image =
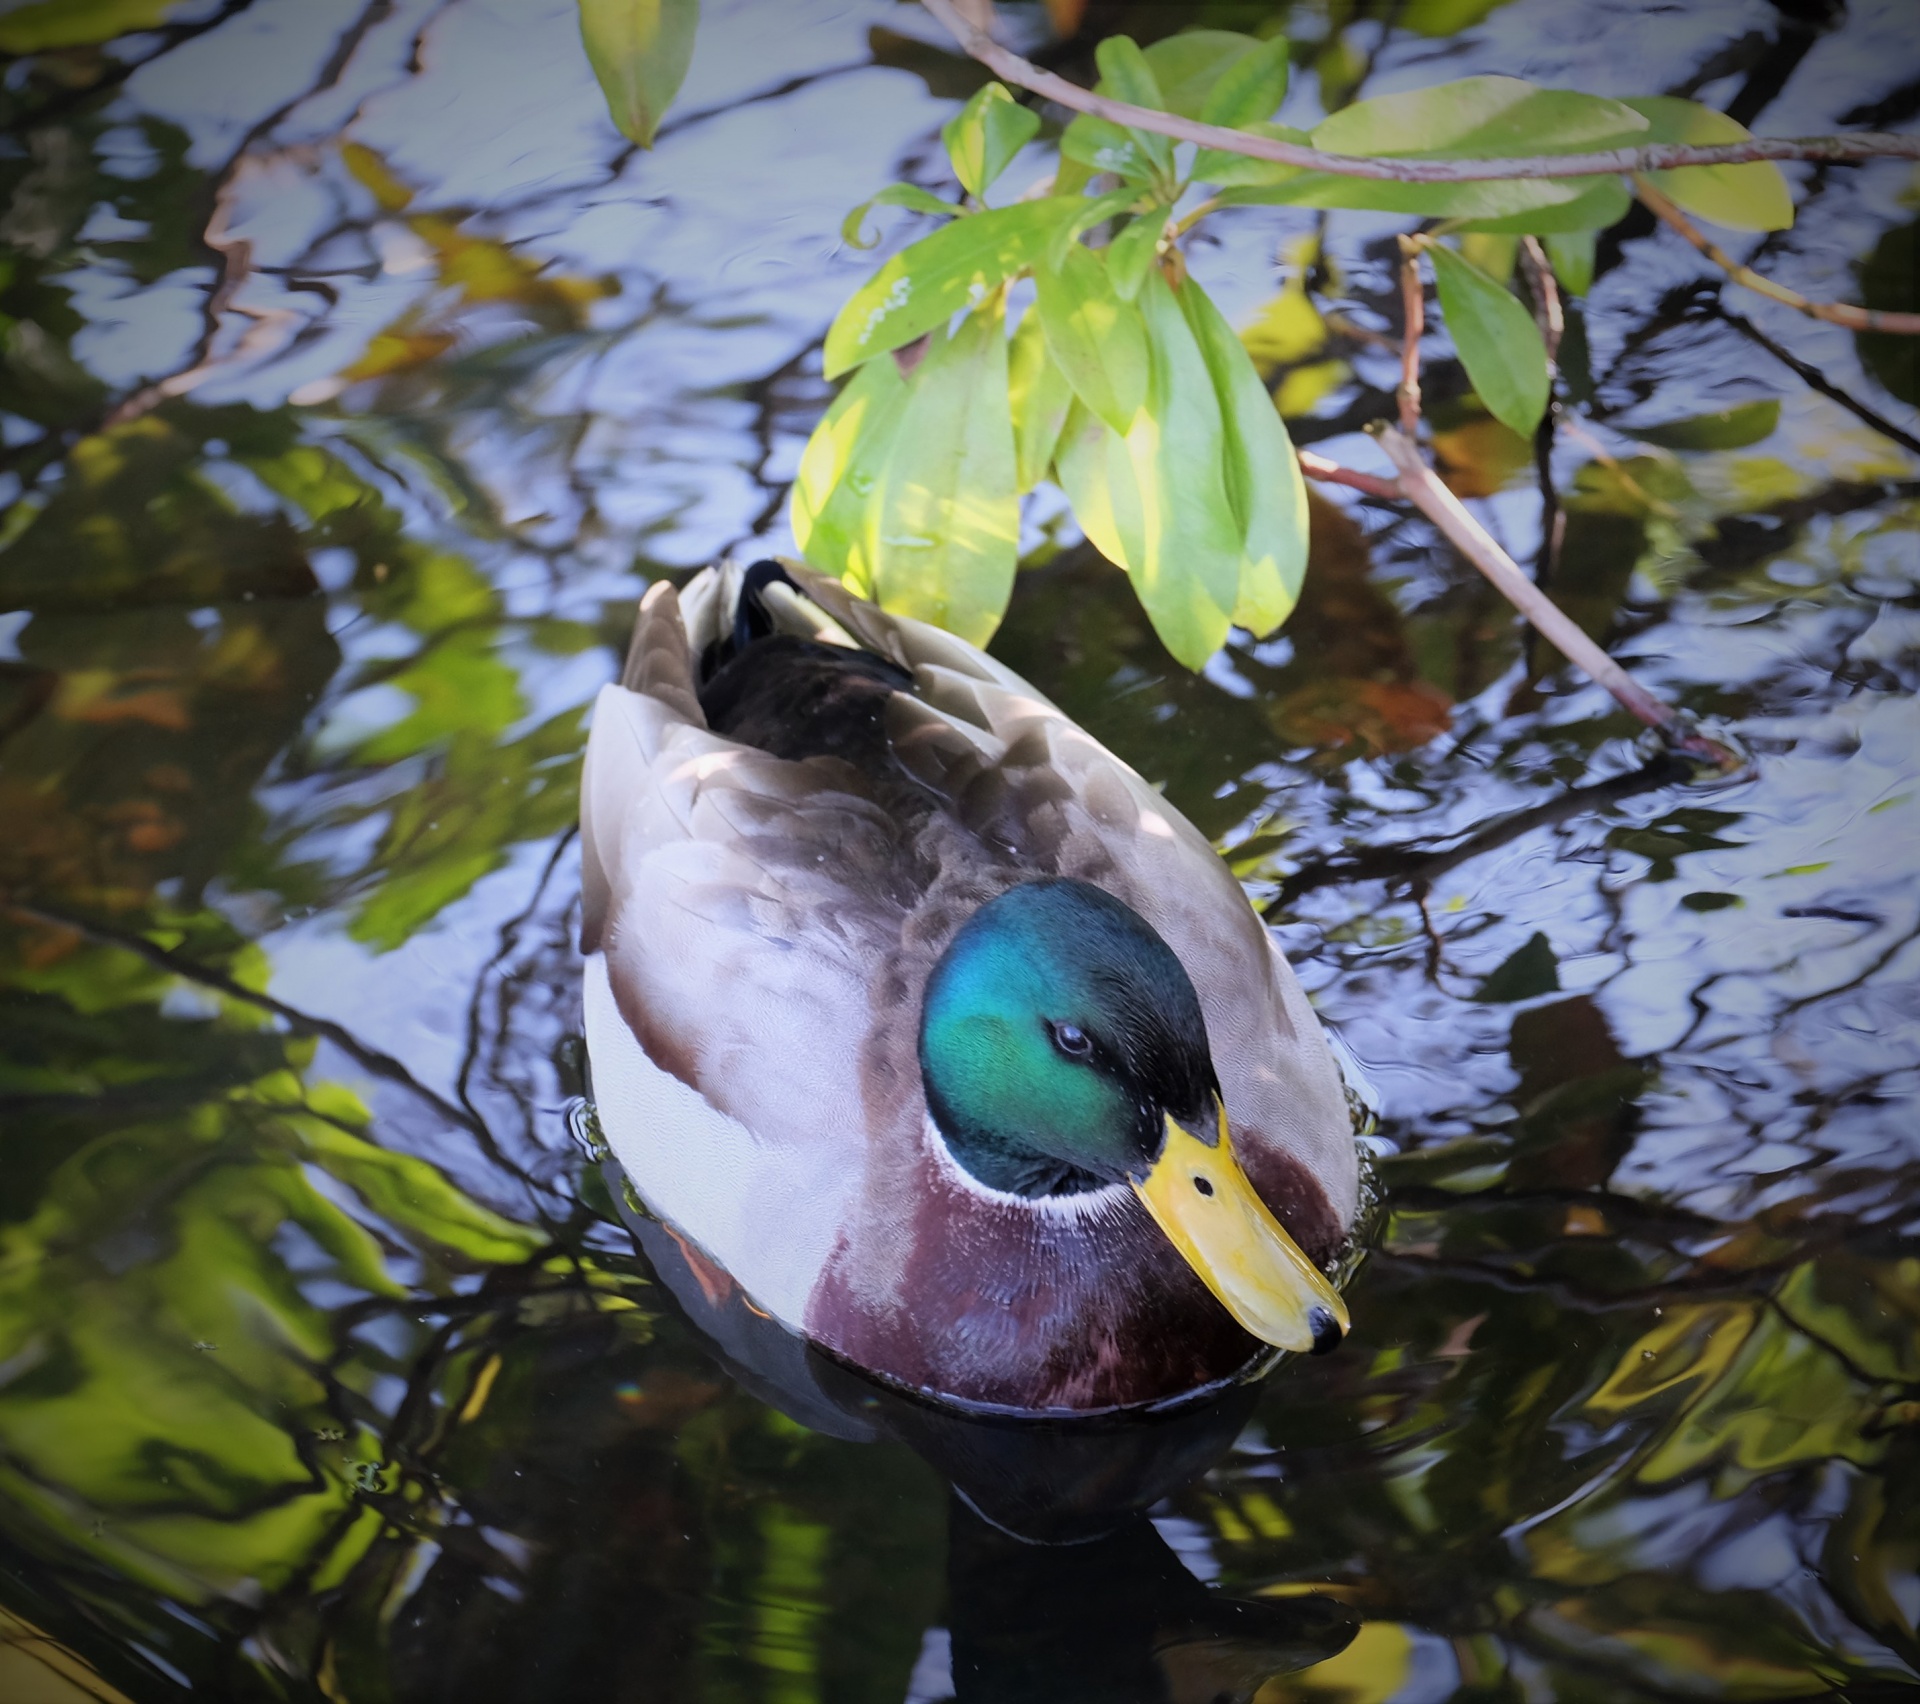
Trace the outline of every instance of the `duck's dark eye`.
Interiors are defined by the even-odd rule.
[[[1051,1024],[1052,1038],[1057,1048],[1070,1059],[1083,1060],[1092,1057],[1093,1047],[1092,1039],[1077,1024],[1062,1021]]]

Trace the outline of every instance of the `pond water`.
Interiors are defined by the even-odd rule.
[[[113,12],[161,28],[6,68],[0,628],[0,1695],[10,1698],[915,1700],[1879,1698],[1920,1675],[1920,1140],[1915,1127],[1920,813],[1920,426],[1913,355],[1728,288],[1695,252],[1633,220],[1607,240],[1563,351],[1553,590],[1634,672],[1743,741],[1752,769],[1713,785],[1653,765],[1612,703],[1530,646],[1499,599],[1414,516],[1343,493],[1318,505],[1305,603],[1283,634],[1187,676],[1159,650],[1129,590],[1043,498],[998,652],[1218,837],[1371,1088],[1384,1207],[1338,1354],[1286,1364],[1144,1517],[1079,1547],[1015,1544],[953,1500],[929,1439],[862,1441],[803,1425],[731,1379],[650,1266],[568,1112],[580,1083],[574,820],[584,717],[650,577],[785,540],[784,489],[826,396],[817,349],[833,310],[875,262],[838,238],[845,211],[899,173],[938,185],[937,128],[978,80],[917,9],[880,0],[708,0],[691,77],[652,153],[612,131],[564,0],[193,0]],[[1289,119],[1336,98],[1491,69],[1612,93],[1693,93],[1779,135],[1913,123],[1920,59],[1904,0],[1825,4],[1095,4],[1089,29],[1286,26],[1301,48]],[[1260,348],[1299,440],[1364,468],[1394,380],[1391,220],[1250,208],[1220,221],[1191,264]],[[1758,264],[1809,295],[1912,306],[1917,176],[1896,164],[1789,169],[1803,212]],[[1438,336],[1427,391],[1447,475],[1525,561],[1550,529],[1528,447],[1475,414]],[[1039,5],[1010,4],[1022,41],[1048,40]]]

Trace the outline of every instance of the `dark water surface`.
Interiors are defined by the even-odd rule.
[[[0,1698],[815,1701],[1880,1698],[1920,1673],[1920,1134],[1916,1128],[1920,609],[1914,357],[1722,287],[1694,252],[1629,220],[1562,352],[1585,425],[1557,441],[1558,596],[1634,670],[1747,743],[1753,774],[1710,787],[1647,768],[1627,719],[1525,642],[1503,605],[1416,518],[1367,504],[1321,505],[1305,605],[1283,635],[1188,678],[1160,652],[1127,588],[1043,502],[999,652],[1219,837],[1378,1097],[1386,1210],[1340,1353],[1280,1370],[1222,1462],[1104,1541],[1066,1550],[1014,1544],[962,1510],[921,1453],[812,1432],[732,1383],[650,1270],[565,1115],[578,1078],[574,820],[582,722],[647,578],[783,536],[783,490],[823,401],[818,338],[873,259],[839,243],[840,217],[899,170],[939,184],[935,130],[976,80],[915,9],[881,0],[710,0],[690,80],[654,153],[631,152],[609,127],[562,0],[197,0],[161,31],[10,64],[4,84],[0,619]],[[1095,5],[1102,29],[1287,23],[1305,49],[1289,118],[1370,68],[1369,93],[1486,69],[1616,93],[1693,92],[1776,134],[1914,122],[1920,54],[1908,4],[1578,4],[1365,6]],[[1279,291],[1314,259],[1314,215],[1254,208],[1221,221],[1192,264],[1262,347],[1300,439],[1374,467],[1358,425],[1389,410],[1390,221],[1333,215],[1320,258],[1336,325]],[[1804,213],[1759,264],[1809,294],[1911,305],[1920,177],[1893,164],[1790,170]],[[1543,516],[1527,448],[1474,415],[1438,338],[1428,390],[1450,476],[1529,561]],[[1633,433],[1758,402],[1730,435]],[[1002,7],[1039,44],[1040,7]]]

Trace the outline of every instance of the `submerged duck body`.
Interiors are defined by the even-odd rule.
[[[708,1273],[836,1357],[926,1396],[1010,1410],[1087,1412],[1167,1401],[1243,1375],[1280,1344],[1327,1346],[1344,1311],[1318,1271],[1346,1241],[1358,1203],[1357,1158],[1338,1068],[1293,974],[1211,846],[1145,782],[1019,678],[960,639],[876,608],[799,565],[760,564],[648,590],[621,681],[602,690],[588,744],[582,808],[586,1027],[601,1127],[637,1191]]]

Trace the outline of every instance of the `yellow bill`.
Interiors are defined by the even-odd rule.
[[[1232,1153],[1224,1107],[1220,1108],[1218,1141],[1210,1146],[1168,1117],[1164,1150],[1145,1179],[1133,1182],[1133,1189],[1174,1246],[1243,1328],[1263,1341],[1291,1351],[1322,1353],[1336,1346],[1350,1325],[1345,1301],[1260,1200]]]

